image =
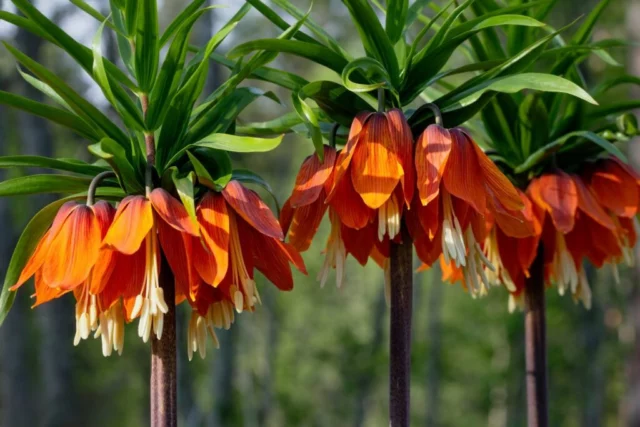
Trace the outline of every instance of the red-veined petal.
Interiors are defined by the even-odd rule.
[[[474,145],[460,129],[452,129],[450,132],[452,139],[451,151],[444,171],[443,180],[446,190],[453,195],[465,201],[479,213],[484,215],[486,208],[486,192],[482,178],[483,172],[476,155]]]
[[[279,223],[269,208],[260,198],[255,192],[246,188],[240,183],[236,181],[230,181],[226,186],[222,192],[223,195],[228,204],[233,208],[236,213],[262,234],[279,239],[283,239],[284,237]]]
[[[449,130],[434,124],[428,126],[418,139],[416,148],[415,161],[417,176],[417,186],[420,198],[421,204],[426,205],[437,197],[439,192],[439,188],[451,150],[452,144],[452,138]]]
[[[413,145],[413,138],[411,130],[403,113],[400,109],[392,109],[387,112],[388,122],[392,139],[396,146],[395,150],[405,175],[401,179],[405,203],[408,208],[411,204],[415,190],[416,180],[415,167],[413,159],[414,148]]]
[[[230,224],[229,213],[224,198],[220,194],[209,192],[204,196],[197,209],[198,222],[200,223],[201,231],[207,251],[215,258],[215,276],[211,277],[212,270],[211,267],[206,267],[202,264],[204,248],[200,242],[193,241],[194,246],[199,244],[196,255],[198,258],[199,273],[207,275],[203,279],[211,285],[217,286],[226,275],[229,264]]]
[[[186,209],[182,203],[165,190],[161,188],[156,188],[150,193],[149,198],[155,211],[167,224],[179,231],[196,236],[198,235],[198,229],[197,225],[190,217]]]
[[[324,162],[320,161],[317,155],[313,154],[305,159],[296,178],[295,186],[292,194],[289,200],[290,205],[294,208],[307,205],[317,201],[326,183],[329,179],[333,171],[337,155],[335,149],[325,145],[324,148]]]
[[[558,171],[557,173],[544,175],[532,181],[529,187],[529,193],[533,202],[537,204],[549,213],[556,229],[565,234],[569,232],[573,228],[575,220],[575,216],[578,205],[578,197],[576,187],[574,182],[568,174]]]

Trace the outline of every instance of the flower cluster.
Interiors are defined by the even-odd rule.
[[[290,243],[300,251],[306,251],[325,213],[329,211],[331,230],[327,245],[325,264],[318,277],[323,285],[330,269],[336,268],[338,287],[343,283],[345,258],[350,254],[364,265],[370,257],[388,271],[389,242],[412,238],[419,258],[427,265],[432,265],[440,255],[460,269],[475,294],[488,282],[483,271],[485,267],[494,268],[485,255],[481,246],[487,236],[485,223],[488,217],[494,218],[511,236],[527,236],[533,233],[524,219],[522,198],[516,189],[462,128],[448,129],[436,124],[429,126],[415,143],[402,111],[395,109],[385,113],[362,113],[353,120],[346,146],[338,153],[332,147],[325,147],[324,163],[314,155],[306,159],[297,177],[293,193],[283,208],[281,222],[288,233]],[[406,223],[406,233],[401,231]]]
[[[189,302],[193,309],[188,334],[189,358],[196,351],[205,356],[207,332],[217,344],[214,328],[229,328],[234,319],[234,311],[252,310],[260,299],[253,276],[256,268],[280,289],[289,290],[294,287],[289,263],[306,273],[303,261],[295,249],[289,244],[282,242],[283,234],[278,221],[257,194],[233,180],[221,192],[207,192],[198,203],[194,219],[180,201],[162,188],[153,189],[147,197],[139,195],[126,197],[115,210],[109,203],[102,201],[90,206],[73,202],[66,203],[58,212],[50,229],[45,233],[12,290],[16,290],[35,274],[36,306],[73,291],[76,298],[76,345],[93,332],[102,339],[103,354],[108,357],[113,351],[122,352],[124,343],[124,324],[138,318],[138,334],[146,343],[152,334],[161,339],[165,317],[169,309],[161,278],[170,272],[175,284],[175,303]]]
[[[610,263],[617,279],[617,264],[623,261],[633,265],[633,248],[637,239],[637,221],[635,217],[640,207],[640,179],[634,171],[619,160],[611,158],[599,160],[589,165],[579,174],[570,174],[560,171],[544,174],[530,181],[526,194],[520,194],[525,205],[524,214],[525,220],[532,228],[533,234],[529,236],[510,236],[499,223],[487,223],[487,236],[483,246],[484,253],[495,268],[493,273],[485,273],[491,283],[504,285],[510,292],[509,306],[511,311],[523,304],[523,293],[525,282],[536,256],[541,253],[545,282],[556,285],[561,296],[569,291],[575,301],[581,301],[587,309],[591,304],[591,291],[583,264],[586,259],[598,268]],[[443,276],[450,281],[460,280],[458,272],[444,261]]]

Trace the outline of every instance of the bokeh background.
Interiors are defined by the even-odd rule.
[[[210,341],[206,359],[187,362],[186,333],[189,307],[179,307],[179,404],[180,426],[387,426],[388,309],[385,302],[382,273],[372,265],[362,269],[353,259],[348,262],[346,285],[336,290],[332,281],[322,290],[314,277],[324,261],[321,254],[328,227],[324,224],[312,248],[305,255],[309,277],[297,274],[294,292],[281,293],[259,276],[263,304],[254,314],[241,314],[230,331],[218,332],[221,348],[216,351]],[[412,363],[412,426],[466,426],[525,427],[523,313],[508,314],[506,291],[495,288],[486,299],[474,300],[459,287],[443,284],[437,268],[415,276],[415,306]],[[140,426],[148,424],[148,382],[150,351],[137,337],[135,326],[127,328],[124,355],[102,358],[99,340],[85,341],[74,348],[73,296],[66,297],[31,311],[30,285],[24,287],[0,332],[0,426]],[[611,269],[589,272],[594,293],[593,308],[588,311],[551,289],[547,292],[550,417],[552,426],[640,426],[640,270],[621,266],[621,283],[614,282]],[[0,155],[29,154],[90,159],[85,142],[65,130],[28,115],[0,107]],[[0,21],[0,36],[52,69],[98,106],[107,107],[99,90],[60,49]],[[236,156],[236,166],[250,166],[270,181],[280,201],[288,197],[299,162],[313,151],[311,144],[301,136],[290,135],[274,153]],[[30,216],[56,196],[0,198],[0,277],[20,233]],[[612,0],[595,33],[596,38],[615,37],[640,42],[640,0]],[[312,16],[356,56],[360,53],[357,35],[340,0],[315,0]],[[39,0],[33,2],[79,41],[89,44],[99,24],[65,0]],[[613,68],[594,57],[582,67],[590,83],[625,70],[640,75],[640,48],[632,47],[611,52],[623,66]],[[253,10],[221,47],[222,52],[249,38],[277,36],[278,31]],[[274,87],[252,81],[245,83],[277,92],[283,105],[261,99],[242,116],[245,121],[267,120],[290,111],[289,94]],[[20,79],[12,59],[2,47],[0,51],[0,90],[19,93],[41,101],[43,96]],[[193,35],[193,42],[201,45],[241,6],[242,0],[214,0],[229,7],[204,15]],[[559,0],[550,22],[557,27],[591,11],[596,0]],[[275,65],[311,79],[337,79],[335,75],[300,59],[281,55]],[[185,0],[160,0],[164,27],[189,2]],[[207,93],[227,77],[226,70],[213,65],[207,87]],[[113,59],[118,55],[114,39],[105,35],[103,52]],[[0,179],[38,172],[0,169]],[[107,0],[87,1],[106,14]],[[640,150],[631,145],[628,154],[639,164]],[[300,9],[308,9],[310,0],[292,0]],[[11,1],[0,0],[0,9],[14,11]],[[633,97],[634,93],[626,87],[619,95]]]

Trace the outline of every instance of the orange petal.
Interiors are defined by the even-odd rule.
[[[348,227],[356,229],[360,229],[366,226],[370,221],[374,213],[372,209],[365,205],[362,199],[356,192],[349,177],[345,177],[334,189],[334,197],[330,204],[331,208],[335,210],[339,217],[341,222]]]
[[[194,267],[202,281],[211,286],[218,286],[226,274],[226,271],[218,277],[216,259],[205,247],[204,242],[197,238],[193,237],[191,243]],[[191,289],[192,293],[197,287],[197,286]]]
[[[452,138],[450,132],[446,129],[437,125],[429,125],[418,139],[417,144],[415,158],[415,165],[417,173],[417,186],[420,198],[421,204],[426,205],[438,196],[440,183],[451,151],[452,143]]]
[[[297,176],[295,186],[292,194],[289,200],[291,206],[294,208],[307,205],[316,201],[324,188],[325,184],[332,174],[337,154],[334,148],[324,145],[324,162],[321,163],[317,155],[311,155],[305,159]]]
[[[360,135],[366,123],[372,115],[374,113],[368,112],[362,112],[357,115],[352,123],[349,134],[347,143],[343,149],[341,150],[335,163],[334,177],[331,189],[329,190],[327,200],[331,200],[334,196],[334,193],[338,184],[344,177],[349,167],[360,137]]]
[[[600,205],[595,197],[586,186],[580,177],[574,175],[572,177],[576,186],[578,198],[578,207],[593,219],[609,230],[615,230],[615,224],[611,218]]]
[[[475,151],[479,165],[483,172],[484,182],[487,188],[491,190],[495,196],[501,203],[506,208],[510,210],[520,210],[524,207],[521,198],[516,188],[511,182],[500,170],[495,164],[477,145],[468,135],[466,135]]]
[[[154,209],[165,222],[172,227],[181,232],[188,233],[197,237],[198,234],[198,227],[196,223],[192,221],[186,209],[182,203],[168,192],[161,188],[156,188],[148,195]]]
[[[433,239],[429,239],[429,235],[425,234],[419,237],[414,237],[414,246],[418,257],[422,262],[428,266],[432,266],[440,256],[442,252],[442,245],[441,238],[442,240],[441,229],[438,229],[436,234]]]
[[[386,116],[381,113],[376,113],[369,120],[361,134],[359,143],[355,150],[350,170],[352,183],[356,191],[362,198],[366,205],[373,209],[381,207],[389,198],[404,174],[399,158],[395,151],[395,144],[392,137]]]
[[[315,202],[298,208],[293,211],[290,229],[287,223],[288,233],[288,240],[290,244],[300,252],[308,250],[324,216],[328,207],[324,200],[324,192]]]
[[[187,294],[196,287],[200,279],[194,265],[193,261],[191,239],[197,239],[186,233],[180,232],[163,221],[158,221],[158,235],[163,252],[172,271],[175,278],[175,282],[177,287]]]
[[[569,232],[573,228],[575,220],[575,216],[578,204],[578,197],[575,183],[568,174],[558,171],[557,173],[544,175],[532,181],[529,187],[529,192],[533,202],[537,204],[550,214],[551,218],[556,229],[565,234]]]
[[[37,299],[32,307],[33,308],[57,298],[58,298],[70,291],[51,287],[43,280],[40,271],[35,276],[35,293],[32,295]]]
[[[91,207],[98,222],[100,228],[101,234],[101,239],[104,239],[113,221],[116,212],[114,208],[108,202],[104,201],[99,201]]]
[[[424,206],[420,203],[417,203],[417,210],[420,220],[422,226],[429,239],[433,240],[440,224],[439,219],[441,216],[441,211],[442,207],[438,198],[432,200],[428,205]]]
[[[474,145],[460,129],[451,129],[452,144],[449,158],[444,172],[443,179],[444,185],[448,192],[457,197],[465,201],[479,213],[484,215],[486,207],[486,191],[482,181],[483,172],[476,154]]]
[[[304,264],[298,253],[291,247],[287,248],[289,245],[278,240],[249,230],[252,236],[251,243],[253,264],[264,276],[281,290],[286,291],[293,289],[293,280],[291,270],[289,264],[290,260],[295,257],[296,263],[304,269]],[[246,227],[246,223],[238,220],[238,227]],[[246,241],[240,243],[246,245]]]
[[[340,232],[345,248],[347,254],[351,254],[362,266],[366,265],[369,257],[375,247],[375,242],[378,238],[377,229],[372,222],[366,227],[360,230],[357,230],[341,225],[341,230]]]
[[[138,251],[143,241],[152,229],[154,222],[152,207],[151,202],[142,196],[129,196],[124,199],[118,207],[114,220],[104,240],[104,244],[112,247],[125,254],[130,255]]]
[[[213,286],[217,286],[226,275],[229,263],[230,219],[225,200],[220,194],[209,192],[204,196],[199,205],[197,211],[197,215],[206,249],[214,258],[215,265],[207,267],[202,264],[204,257],[202,243],[198,241],[193,242],[194,248],[199,245],[195,253],[198,258],[197,266],[202,267],[198,269],[204,281]],[[211,277],[213,272],[212,268],[215,268],[215,275]],[[206,273],[206,278],[202,275]]]
[[[146,256],[146,245],[142,245],[136,253],[129,255],[114,251],[114,258],[115,268],[110,278],[101,295],[105,305],[110,306],[120,298],[122,297],[124,301],[126,318],[130,322],[136,296],[141,293],[145,278]]]
[[[634,176],[629,173],[625,168],[621,167],[619,163],[610,160],[606,160],[599,163],[596,170],[591,176],[590,185],[600,204],[618,216],[633,217],[638,211],[638,207],[640,200],[638,189],[638,184]]]
[[[413,138],[411,130],[403,113],[400,109],[392,109],[387,112],[388,124],[390,128],[390,132],[395,145],[395,152],[396,152],[404,173],[401,181],[404,194],[405,206],[409,207],[413,198],[416,183],[415,164],[414,166],[413,155],[414,150],[413,143]]]
[[[117,252],[107,248],[102,248],[99,253],[98,259],[92,270],[89,278],[87,282],[91,295],[97,295],[101,293],[109,281],[116,266],[115,263],[115,253]]]
[[[90,207],[83,205],[78,205],[68,216],[64,223],[60,227],[60,231],[50,242],[48,254],[43,266],[43,279],[51,286],[66,289],[71,289],[85,281],[97,260],[101,243],[101,232],[99,223]]]
[[[34,275],[41,267],[47,258],[49,243],[48,245],[50,231],[47,231],[41,239],[35,249],[22,271],[16,284],[11,287],[10,290],[15,291]]]
[[[519,210],[510,210],[506,208],[490,189],[488,192],[488,198],[495,221],[500,229],[510,237],[522,238],[534,235],[536,232],[536,228],[533,222],[534,218],[530,202],[524,193],[518,192],[525,209]]]
[[[240,216],[253,227],[265,235],[279,239],[283,239],[284,237],[279,223],[269,208],[260,198],[255,192],[246,188],[240,183],[236,181],[231,181],[226,186],[222,192],[222,194],[227,202],[235,211]]]

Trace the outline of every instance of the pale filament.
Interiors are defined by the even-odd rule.
[[[230,292],[237,312],[240,313],[244,310],[245,306],[250,308],[254,306],[256,302],[260,304],[260,298],[257,290],[255,281],[251,278],[246,268],[243,256],[235,215],[232,213],[229,214],[230,226],[230,251],[232,275],[233,283],[230,288]]]
[[[191,361],[194,353],[198,353],[203,360],[206,356],[206,335],[208,334],[212,339],[216,348],[221,347],[214,328],[220,328],[229,329],[234,320],[234,304],[226,300],[211,304],[207,312],[207,315],[203,317],[196,311],[192,311],[192,313],[188,328],[188,341],[187,339],[189,361]]]
[[[467,251],[463,236],[463,231],[453,209],[450,195],[446,191],[442,191],[443,209],[444,218],[442,224],[442,251],[446,264],[450,264],[452,259],[457,267],[465,266],[467,262],[466,257]]]
[[[346,249],[341,236],[340,226],[340,221],[336,212],[330,208],[329,214],[331,225],[331,230],[325,251],[325,259],[323,265],[318,274],[317,278],[322,288],[326,284],[329,274],[332,268],[336,268],[336,284],[338,288],[341,288],[344,281],[345,272]]]
[[[392,194],[388,200],[379,208],[378,217],[378,237],[379,241],[383,241],[385,235],[388,235],[389,239],[395,238],[400,233],[401,215],[401,206],[396,198],[395,194]]]
[[[559,294],[563,296],[568,288],[575,295],[579,282],[579,278],[577,269],[574,261],[566,246],[566,242],[563,234],[559,232],[556,232],[556,250],[553,259],[553,269],[558,288]]]

